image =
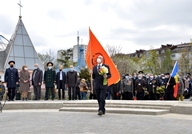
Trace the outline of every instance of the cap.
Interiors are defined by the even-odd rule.
[[[190,73],[186,73],[190,76],[192,75]]]
[[[15,61],[12,60],[8,62],[8,64],[13,63],[15,64]]]
[[[166,74],[165,72],[165,75],[169,75],[171,74],[167,72]]]
[[[53,63],[52,62],[48,62],[47,65],[47,67],[50,63],[53,67]]]
[[[142,71],[137,72],[140,74],[141,74],[145,73]]]

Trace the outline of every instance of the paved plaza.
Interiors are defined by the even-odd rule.
[[[192,130],[192,116],[190,115],[168,114],[156,116],[147,115],[119,114],[111,114],[107,113],[101,117],[94,113],[89,113],[79,112],[81,113],[73,112],[60,112],[57,110],[6,110],[0,114],[1,134],[61,134],[140,134],[138,133],[147,134],[172,134],[170,133],[179,134],[191,134]]]

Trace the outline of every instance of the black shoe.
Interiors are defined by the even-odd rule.
[[[103,113],[102,111],[99,111],[98,114],[99,115],[101,116]]]
[[[28,98],[24,99],[27,101],[28,101]]]
[[[11,100],[14,101],[14,99]]]
[[[47,99],[43,100],[45,101],[49,100]]]
[[[12,101],[10,99],[7,101]]]
[[[22,98],[22,101],[24,101],[24,98]]]

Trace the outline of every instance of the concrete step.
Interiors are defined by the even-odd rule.
[[[169,110],[155,109],[147,109],[131,108],[106,108],[106,113],[110,113],[125,114],[134,114],[149,115],[160,115],[169,113]],[[89,107],[63,107],[58,110],[61,112],[65,111],[72,112],[93,112],[97,113],[98,109],[99,108]]]
[[[161,109],[170,110],[170,107],[164,106],[160,106],[156,105],[156,106],[145,105],[139,104],[141,105],[132,105],[118,104],[106,104],[106,107],[109,108],[133,108],[148,109]],[[68,104],[70,103],[66,103],[62,105],[64,106],[62,107],[98,107],[98,104],[88,104],[78,103],[80,104],[75,103],[71,104],[72,103]]]

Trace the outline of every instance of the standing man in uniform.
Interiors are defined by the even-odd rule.
[[[32,84],[34,89],[34,93],[35,97],[34,100],[40,100],[41,96],[41,87],[42,83],[43,71],[40,69],[39,68],[38,64],[36,64],[34,65],[35,69],[33,70],[32,77]]]
[[[4,79],[7,85],[8,91],[9,102],[10,100],[14,101],[15,94],[16,90],[15,92],[16,87],[18,84],[18,78],[19,80],[18,74],[18,70],[15,68],[14,67],[15,61],[9,61],[10,68],[7,68],[5,72]]]
[[[48,92],[49,94],[49,90],[51,90],[52,98],[53,101],[55,97],[54,89],[54,85],[56,82],[56,74],[55,70],[51,69],[53,68],[53,63],[52,62],[48,62],[47,64],[48,68],[45,72],[44,75],[44,81],[46,89],[45,96],[45,100],[48,100],[49,99]]]
[[[97,58],[97,64],[98,65],[94,66],[92,74],[94,81],[94,90],[96,90],[96,95],[99,106],[98,113],[98,115],[102,116],[101,115],[105,114],[105,97],[108,86],[108,83],[107,85],[103,85],[103,82],[104,78],[109,79],[111,76],[110,69],[108,65],[104,64],[103,63],[103,58],[100,54]],[[99,71],[102,66],[104,66],[108,69],[108,73],[104,75],[100,75],[99,72]]]

